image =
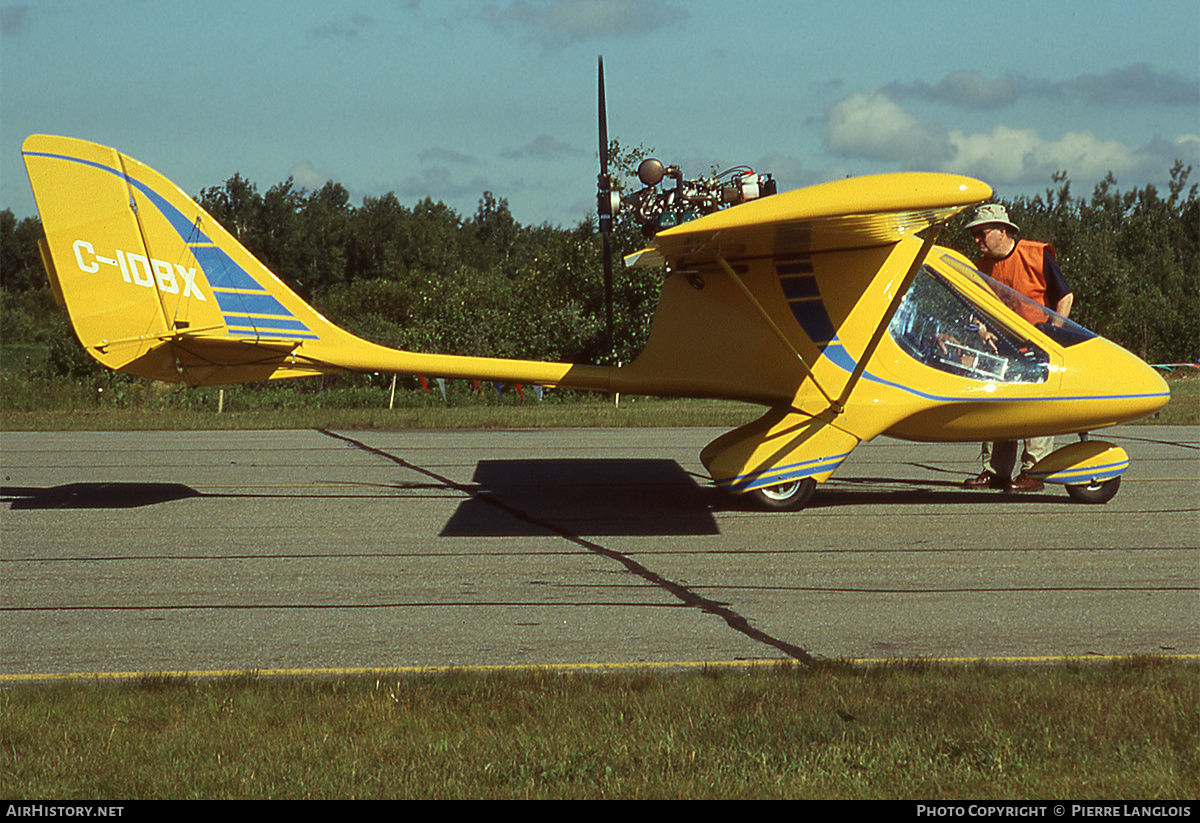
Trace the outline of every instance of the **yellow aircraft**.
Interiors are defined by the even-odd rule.
[[[737,169],[729,180],[684,181],[678,169],[647,160],[638,173],[646,188],[621,199],[607,176],[602,73],[600,212],[606,259],[614,208],[631,207],[653,238],[627,265],[667,267],[649,343],[635,362],[619,367],[468,357],[394,350],[354,337],[313,310],[177,187],[147,166],[114,150],[78,139],[36,135],[24,141],[23,155],[45,231],[42,253],[50,282],[85,349],[106,367],[145,378],[201,386],[345,372],[381,372],[489,380],[631,394],[735,399],[767,407],[761,419],[716,438],[700,457],[719,488],[752,495],[770,509],[800,509],[860,443],[884,435],[910,440],[971,442],[1084,432],[1146,416],[1168,403],[1165,381],[1135,355],[987,279],[959,254],[934,244],[941,223],[992,195],[988,185],[966,177],[921,172],[868,176],[774,194],[772,179]],[[1116,492],[1129,457],[1116,445],[1088,439],[1059,449],[1039,463],[1032,473],[1087,502],[1106,502]]]

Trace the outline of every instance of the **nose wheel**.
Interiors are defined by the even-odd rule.
[[[1070,497],[1077,502],[1092,504],[1105,504],[1116,495],[1120,486],[1121,476],[1105,481],[1094,481],[1089,484],[1069,484],[1065,486]]]
[[[782,484],[754,490],[748,494],[762,507],[770,510],[781,511],[796,511],[805,507],[811,500],[816,490],[816,481],[811,478],[804,478]]]

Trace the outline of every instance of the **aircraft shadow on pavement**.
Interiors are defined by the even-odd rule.
[[[634,460],[575,459],[557,460],[480,461],[475,471],[475,494],[461,504],[442,531],[442,536],[510,536],[555,534],[566,530],[582,535],[704,535],[720,533],[714,513],[737,511],[765,513],[747,496],[728,494],[700,482],[673,460]],[[1044,492],[1018,495],[989,491],[965,492],[959,482],[871,477],[841,477],[818,489],[809,509],[882,504],[979,505],[1010,503],[1014,501],[1070,504],[1070,498],[1048,485]],[[205,494],[180,483],[91,482],[47,487],[0,487],[0,504],[8,503],[11,510],[139,508],[192,498],[231,496]]]
[[[698,485],[695,478],[674,461],[662,459],[537,459],[480,461],[472,478],[476,488],[472,496],[461,504],[444,527],[441,536],[541,536],[568,533],[591,536],[640,535],[654,536],[719,534],[719,530],[712,512],[714,490]]]
[[[475,493],[458,507],[439,535],[446,537],[532,536],[568,533],[583,536],[630,536],[713,535],[721,533],[715,516],[722,512],[750,512],[766,516],[803,517],[805,513],[772,513],[764,511],[747,496],[729,494],[700,482],[673,460],[555,459],[480,461],[474,475]],[[846,477],[820,488],[808,509],[889,505],[893,506],[1004,505],[1015,503],[1070,503],[1070,498],[1047,487],[1043,492],[1018,494],[964,490],[958,480]]]
[[[201,496],[200,492],[186,485],[174,483],[75,483],[46,488],[32,487],[0,487],[0,502],[9,502],[11,510],[64,509],[98,509],[135,508]]]

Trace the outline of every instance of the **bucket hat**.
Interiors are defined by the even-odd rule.
[[[979,226],[993,224],[999,224],[1007,226],[1015,233],[1019,233],[1019,228],[1010,221],[1005,207],[999,204],[984,204],[977,208],[973,219],[963,229],[968,232]]]

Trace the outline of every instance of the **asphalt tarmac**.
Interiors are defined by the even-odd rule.
[[[39,676],[144,672],[345,671],[437,666],[640,665],[829,659],[956,658],[1039,659],[1140,654],[1200,656],[1200,428],[1129,425],[1093,435],[1125,447],[1132,464],[1114,501],[1098,507],[1074,503],[1060,486],[1025,495],[963,490],[960,482],[978,471],[977,444],[911,444],[884,438],[860,447],[801,513],[769,513],[711,488],[698,460],[699,450],[721,431],[693,428],[519,431],[0,433],[0,682]]]

